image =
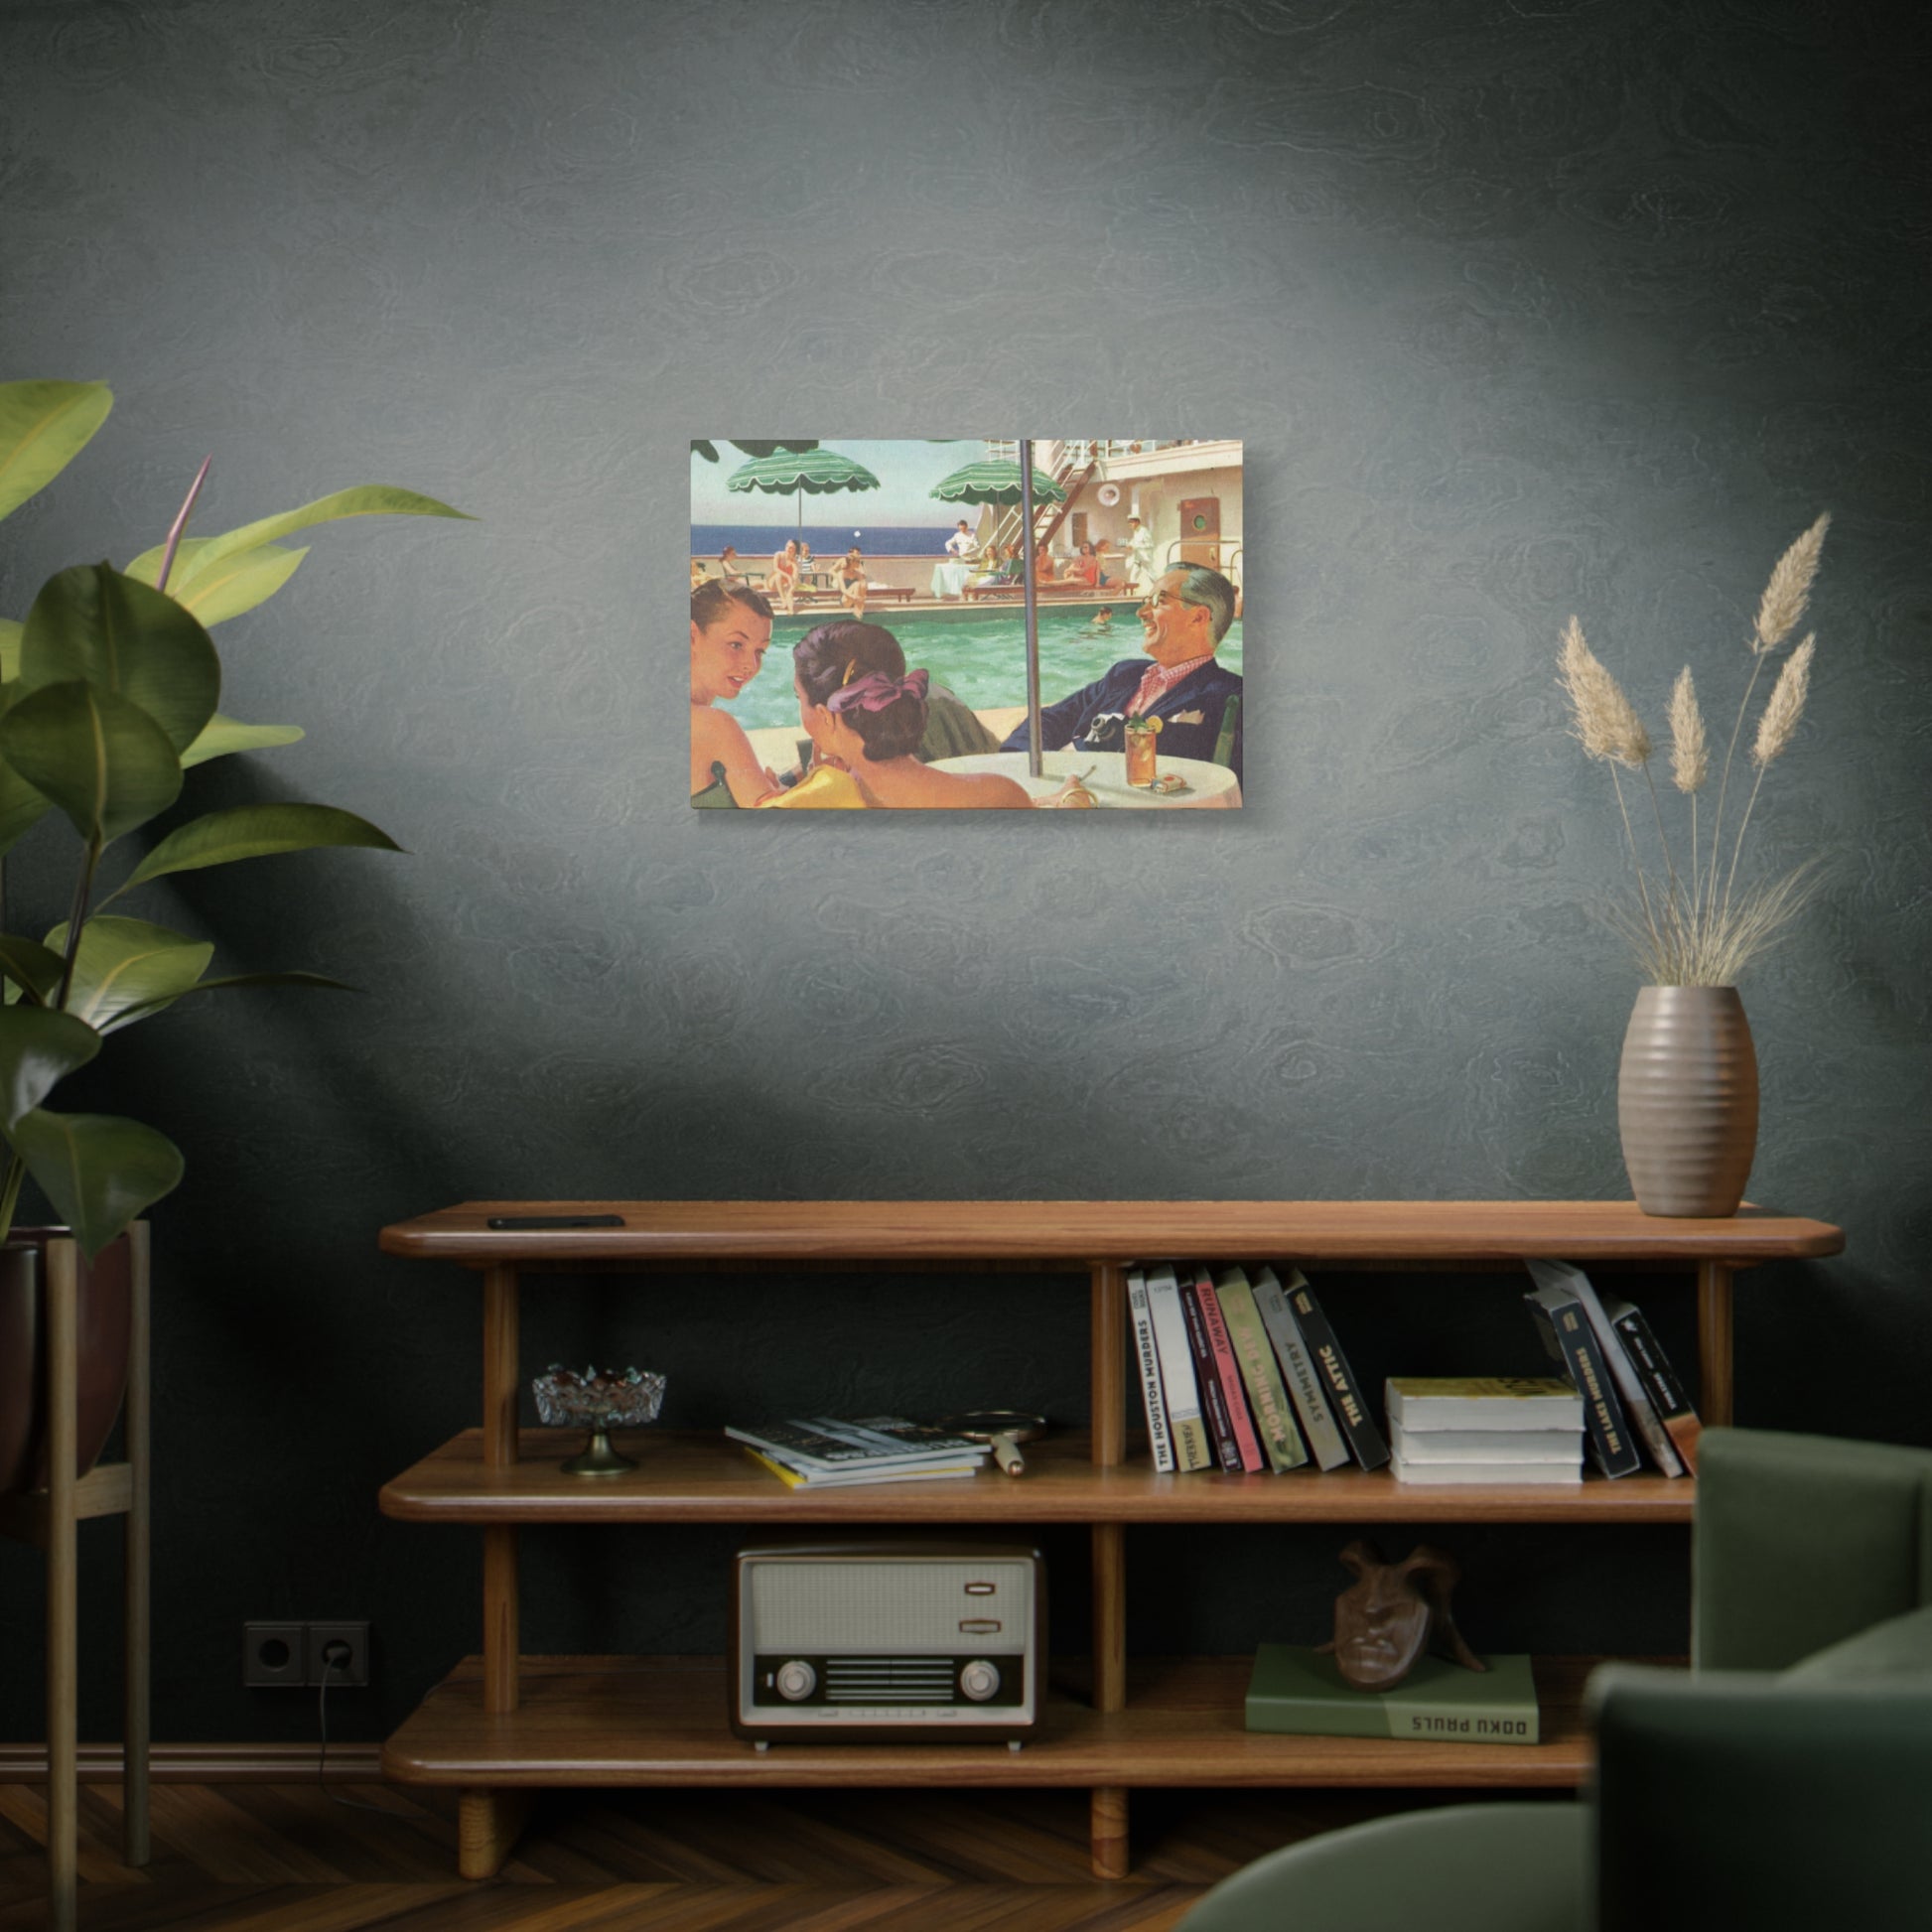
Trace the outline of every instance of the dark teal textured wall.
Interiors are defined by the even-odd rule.
[[[1846,1260],[1752,1277],[1739,1297],[1740,1419],[1928,1441],[1926,938],[1928,372],[1925,126],[1908,52],[1866,12],[1642,0],[1142,0],[1104,5],[735,0],[692,5],[184,1],[8,6],[0,16],[0,251],[6,375],[106,376],[121,400],[95,447],[0,534],[0,610],[19,613],[51,569],[156,542],[197,462],[214,451],[207,529],[368,479],[440,493],[482,522],[330,529],[280,601],[223,631],[232,712],[310,727],[297,750],[203,774],[202,801],[292,795],[365,810],[413,855],[294,859],[157,890],[153,914],[219,936],[232,968],[304,963],[359,982],[355,999],[262,995],[181,1012],[116,1042],[91,1102],[152,1117],[188,1151],[189,1181],[159,1212],[158,1730],[170,1738],[301,1735],[314,1714],[234,1686],[244,1616],[370,1615],[382,1684],[341,1719],[377,1735],[475,1635],[473,1540],[378,1519],[379,1482],[475,1414],[473,1284],[375,1254],[381,1224],[467,1195],[1619,1195],[1613,1068],[1636,975],[1589,913],[1618,865],[1610,796],[1563,734],[1552,652],[1571,611],[1654,716],[1680,662],[1726,689],[1769,563],[1820,508],[1832,508],[1812,715],[1763,807],[1764,857],[1828,854],[1830,886],[1795,940],[1743,982],[1765,1075],[1756,1196],[1848,1225]],[[1020,428],[1246,437],[1251,797],[1233,822],[737,821],[684,808],[681,686],[686,444],[692,434],[1006,434]],[[526,1360],[639,1358],[671,1372],[670,1418],[703,1424],[773,1405],[1085,1401],[1077,1282],[809,1279],[544,1287],[529,1298]],[[1462,1534],[1476,1640],[1549,1649],[1682,1646],[1682,1538],[1609,1532]],[[530,1644],[716,1648],[724,1532],[531,1538]],[[1248,1645],[1319,1624],[1338,1535],[1173,1532],[1138,1538],[1135,1644]],[[1511,1283],[1340,1285],[1364,1373],[1533,1365]],[[32,1656],[37,1568],[0,1554],[8,1657]],[[39,847],[10,868],[17,917],[60,917],[58,871]],[[89,1532],[89,1642],[112,1655],[112,1544]],[[30,1669],[0,1691],[9,1735],[36,1730]],[[112,1730],[112,1675],[89,1677],[87,1731]],[[1658,1289],[1659,1319],[1689,1351],[1683,1292]],[[1080,1552],[1068,1546],[1061,1604],[1077,1642]]]

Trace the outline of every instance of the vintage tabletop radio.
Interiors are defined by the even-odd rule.
[[[862,1741],[1007,1741],[1015,1748],[1036,1729],[1043,1693],[1045,1612],[1044,1564],[1036,1549],[1006,1545],[899,1540],[896,1541],[778,1545],[743,1550],[734,1565],[730,1669],[732,1728],[763,1747],[773,1740]]]

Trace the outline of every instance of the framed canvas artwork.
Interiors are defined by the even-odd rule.
[[[1242,445],[1238,440],[695,440],[691,446],[691,805],[724,810],[1008,809],[1175,810],[1240,808],[1243,767]]]

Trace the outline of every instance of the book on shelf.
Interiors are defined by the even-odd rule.
[[[791,1488],[818,1488],[860,1486],[975,1476],[983,1465],[980,1461],[954,1461],[937,1464],[922,1463],[862,1466],[835,1470],[815,1470],[791,1466],[746,1443],[740,1443],[746,1454]]]
[[[1286,1290],[1272,1268],[1262,1264],[1252,1271],[1249,1283],[1311,1455],[1321,1470],[1332,1469],[1348,1461],[1349,1450],[1324,1393],[1321,1377],[1295,1315]],[[1308,1288],[1306,1279],[1293,1267],[1287,1270],[1290,1287]]]
[[[1525,1265],[1536,1284],[1570,1292],[1582,1304],[1629,1422],[1654,1462],[1667,1477],[1684,1476],[1687,1468],[1648,1393],[1645,1383],[1598,1296],[1584,1271],[1561,1261],[1530,1259]]]
[[[1298,1646],[1263,1644],[1258,1649],[1245,1702],[1245,1727],[1250,1731],[1311,1735],[1389,1737],[1454,1743],[1534,1744],[1540,1741],[1540,1716],[1531,1658],[1521,1654],[1492,1655],[1484,1660],[1490,1668],[1479,1673],[1433,1654],[1420,1658],[1400,1683],[1385,1692],[1364,1691],[1346,1683],[1332,1654]]]
[[[1197,1384],[1214,1461],[1221,1468],[1238,1471],[1243,1467],[1230,1413],[1199,1304],[1198,1292],[1190,1269],[1176,1265],[1176,1281]]]
[[[1269,1466],[1246,1394],[1245,1385],[1210,1271],[1198,1266],[1193,1273],[1194,1298],[1214,1355],[1217,1377],[1222,1389],[1240,1461],[1226,1465],[1257,1473]]]
[[[1152,1264],[1146,1271],[1147,1290],[1176,1470],[1185,1472],[1212,1467],[1212,1458],[1174,1268],[1169,1264]]]
[[[1399,1444],[1392,1450],[1391,1469],[1397,1481],[1424,1486],[1483,1485],[1499,1487],[1542,1486],[1580,1483],[1583,1478],[1582,1450],[1572,1459],[1557,1461],[1530,1461],[1411,1459]]]
[[[1701,1422],[1669,1360],[1640,1310],[1623,1298],[1600,1294],[1599,1300],[1629,1358],[1636,1367],[1655,1410],[1688,1472],[1696,1474]]]
[[[1141,1385],[1143,1404],[1148,1426],[1151,1452],[1156,1471],[1169,1472],[1174,1470],[1175,1459],[1161,1377],[1149,1297],[1144,1271],[1130,1268],[1127,1273],[1127,1297],[1136,1370]]]
[[[1411,1431],[1476,1429],[1493,1432],[1521,1431],[1582,1430],[1585,1424],[1583,1398],[1569,1382],[1553,1378],[1501,1377],[1390,1377],[1385,1384],[1386,1413],[1391,1424]]]
[[[1391,1424],[1392,1452],[1413,1462],[1484,1461],[1499,1464],[1553,1462],[1568,1462],[1581,1467],[1584,1450],[1584,1430],[1580,1414],[1576,1425],[1567,1428],[1490,1430],[1457,1428],[1418,1430],[1397,1422]]]
[[[1640,1466],[1641,1457],[1584,1305],[1572,1291],[1554,1285],[1539,1285],[1525,1297],[1549,1354],[1560,1364],[1582,1398],[1589,1453],[1605,1476],[1616,1477],[1632,1473]]]
[[[1515,1486],[1572,1483],[1582,1480],[1585,1427],[1582,1399],[1570,1383],[1553,1378],[1487,1377],[1391,1377],[1385,1382],[1385,1404],[1390,1426],[1393,1472],[1402,1482],[1429,1485],[1478,1484]]]
[[[1287,1288],[1288,1304],[1320,1373],[1328,1400],[1352,1453],[1365,1471],[1381,1467],[1390,1460],[1390,1450],[1374,1421],[1332,1327],[1309,1284],[1299,1277]]]
[[[1261,1445],[1271,1468],[1277,1473],[1306,1465],[1310,1458],[1293,1416],[1292,1404],[1244,1271],[1232,1266],[1213,1277],[1213,1287],[1247,1394]]]
[[[985,1444],[901,1417],[884,1416],[851,1421],[820,1417],[764,1423],[753,1428],[727,1427],[726,1437],[807,1474],[984,1461],[989,1451]]]

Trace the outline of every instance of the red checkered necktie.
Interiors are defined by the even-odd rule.
[[[1143,716],[1165,695],[1203,666],[1213,661],[1212,651],[1177,664],[1168,665],[1155,664],[1147,671],[1127,709],[1127,716]]]

